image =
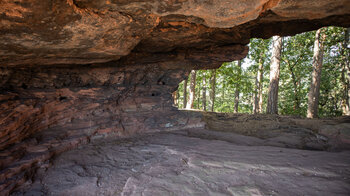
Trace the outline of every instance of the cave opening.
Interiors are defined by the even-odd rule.
[[[166,1],[53,0],[49,1],[32,0],[22,1],[1,0],[0,8],[0,195],[198,195],[349,195],[350,140],[349,97],[350,81],[348,28],[350,24],[350,5],[348,0],[286,0]],[[185,105],[199,110],[182,110]],[[322,69],[316,69],[319,62],[323,63]],[[190,92],[192,81],[197,83]],[[184,83],[187,78],[187,89]]]
[[[273,43],[273,38],[267,39],[259,39],[253,38],[248,45],[250,49],[248,55],[244,59],[237,61],[223,63],[219,68],[207,70],[194,70],[189,74],[188,78],[180,83],[178,89],[173,93],[174,105],[180,109],[188,109],[213,112],[228,113],[262,114],[267,113],[266,109],[268,102],[270,78],[270,68],[272,63]],[[279,82],[278,97],[278,113],[281,115],[288,115],[306,117],[309,103],[308,98],[312,75],[312,71],[315,57],[315,50],[314,45],[318,40],[316,39],[317,31],[315,30],[291,36],[282,37],[281,48],[281,53],[279,57],[279,73],[278,78]],[[320,30],[324,38],[322,40],[322,54],[321,67],[319,95],[319,117],[335,117],[349,114],[348,87],[348,83],[344,74],[347,72],[346,64],[349,58],[348,50],[349,28],[344,28],[331,26],[322,28]]]

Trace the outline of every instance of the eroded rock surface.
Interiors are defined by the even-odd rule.
[[[346,116],[336,118],[322,119],[307,119],[299,117],[261,114],[249,115],[251,114],[236,114],[214,113],[207,113],[203,113],[203,118],[207,128],[208,129],[219,132],[215,134],[208,132],[210,138],[215,138],[226,141],[231,141],[231,135],[234,134],[233,139],[241,138],[241,144],[249,144],[244,141],[246,136],[253,137],[255,142],[253,145],[262,145],[301,149],[333,151],[350,150],[350,133],[350,117]],[[193,135],[197,135],[199,132],[192,132],[188,132]],[[205,133],[200,133],[201,137],[205,135]]]
[[[163,130],[170,130],[188,127],[202,127],[201,117],[185,112],[179,112],[173,107],[171,94],[176,88],[178,84],[190,72],[185,69],[164,67],[160,64],[155,65],[131,66],[116,66],[112,64],[102,67],[82,66],[75,68],[32,68],[4,69],[4,79],[2,85],[4,93],[0,95],[1,119],[0,124],[2,128],[0,135],[0,189],[4,194],[9,192],[18,184],[22,183],[30,177],[32,171],[54,155],[76,147],[80,144],[89,142],[91,138],[113,136],[122,137],[150,132],[155,132]]]
[[[184,48],[204,48],[236,44],[247,44],[250,37],[268,37],[274,34],[291,34],[317,28],[323,25],[350,25],[350,4],[348,0],[321,0],[317,1],[307,0],[239,0],[151,0],[97,0],[53,0],[49,1],[33,0],[22,1],[4,0],[0,2],[0,33],[0,62],[2,66],[46,64],[85,64],[117,60],[132,53],[144,52],[148,53],[157,52],[173,51],[177,52]]]
[[[333,153],[327,152],[290,149],[264,146],[248,146],[237,143],[203,139],[188,136],[185,130],[171,133],[162,133],[126,140],[99,140],[62,154],[49,164],[53,165],[48,169],[42,166],[32,180],[12,194],[15,195],[148,195],[152,196],[161,195],[309,195],[348,195],[350,191],[350,152]],[[254,140],[244,139],[254,145]],[[192,132],[203,131],[191,129]]]
[[[291,35],[329,25],[350,26],[350,2],[346,0],[322,0],[318,1],[304,0],[243,0],[127,0],[0,0],[0,174],[0,192],[6,195],[15,187],[30,179],[35,169],[57,154],[89,142],[92,138],[110,136],[128,136],[142,133],[202,126],[201,118],[185,112],[179,112],[173,107],[171,94],[192,69],[206,69],[217,68],[224,62],[242,59],[248,52],[247,44],[252,37],[261,37],[266,38],[276,34],[283,35]],[[339,128],[339,133],[345,133],[342,128]]]

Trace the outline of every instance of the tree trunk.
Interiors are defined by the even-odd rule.
[[[178,93],[177,92],[179,91],[174,91],[172,94],[174,105],[174,106],[178,107]]]
[[[213,69],[211,72],[211,76],[210,81],[211,85],[210,96],[211,105],[210,106],[211,108],[210,109],[212,113],[214,110],[215,98],[216,82],[216,69]]]
[[[343,58],[342,67],[342,75],[341,80],[342,78],[343,87],[344,91],[342,101],[342,107],[343,115],[350,115],[350,69],[349,59],[350,57],[350,48],[348,48],[350,29],[350,28],[347,28],[344,33],[345,33],[345,37],[344,41],[342,45],[341,54]]]
[[[255,78],[255,84],[254,95],[253,110],[253,114],[256,114],[258,112],[259,108],[258,109],[259,105],[258,107],[259,102],[258,91],[259,86],[258,82],[259,84],[258,79],[258,73]]]
[[[278,91],[279,85],[280,65],[281,54],[282,44],[282,37],[278,36],[274,36],[273,39],[272,57],[271,61],[270,76],[270,82],[268,95],[268,99],[266,112],[269,114],[278,114]]]
[[[206,108],[206,76],[204,72],[203,74],[203,79],[202,94],[202,105],[203,111],[204,111],[208,110]]]
[[[188,79],[184,80],[184,84],[183,95],[183,108],[186,108],[187,102],[187,86],[188,80],[186,80]]]
[[[348,48],[350,33],[350,28],[347,28],[346,33],[346,37],[345,39],[346,45],[345,49],[346,47],[347,55],[344,57],[346,57],[346,61],[344,62],[346,62],[347,72],[347,81],[348,89],[347,87],[348,92],[347,101],[348,109],[349,107],[348,114],[346,115],[350,115],[350,48]]]
[[[320,87],[321,72],[322,68],[323,58],[323,51],[324,47],[323,43],[326,34],[322,33],[322,29],[320,29],[316,31],[316,33],[314,45],[313,66],[312,77],[311,79],[310,88],[308,96],[308,104],[307,117],[310,118],[317,118],[318,116],[319,95]]]
[[[258,70],[257,72],[255,84],[256,86],[256,88],[254,92],[255,93],[254,98],[253,112],[254,114],[263,112],[262,111],[262,106],[263,102],[262,98],[262,94],[263,76],[263,61],[264,63],[263,54],[263,50],[260,54]]]
[[[262,56],[260,60],[261,62],[259,63],[258,76],[258,85],[259,83],[258,92],[258,96],[259,102],[258,107],[259,105],[258,112],[258,113],[262,113],[263,111],[262,107],[263,103],[263,92],[262,94],[263,86],[263,75],[264,71],[263,64],[264,62]]]
[[[238,63],[238,81],[239,81],[237,86],[236,87],[235,93],[234,108],[234,113],[238,113],[239,104],[240,90],[240,85],[239,85],[241,81],[241,60],[239,60]]]
[[[186,106],[187,109],[192,109],[194,104],[195,97],[195,93],[196,79],[196,70],[192,70],[190,76],[191,74],[190,82],[189,99]]]
[[[253,91],[250,95],[250,100],[249,105],[253,105],[254,105],[254,97],[254,93]],[[254,106],[253,107],[253,108],[251,107],[250,106],[251,112],[252,114],[254,112]]]
[[[223,82],[222,93],[222,98],[224,104],[225,101],[225,90],[226,86],[225,81],[226,80],[223,80],[222,84]]]
[[[198,79],[198,74],[197,72],[196,78],[196,88],[197,86],[195,94],[199,96],[196,96],[195,102],[197,103],[196,105],[196,109],[200,109],[201,105],[201,95],[200,97],[202,85],[201,83],[197,81]]]
[[[263,102],[262,98],[262,94],[263,76],[263,53],[261,53],[260,56],[258,69],[256,77],[256,86],[254,98],[253,112],[254,114],[263,112],[262,111],[262,106]]]
[[[200,109],[200,100],[201,102],[200,98],[201,100],[200,96],[197,96],[197,101],[198,105],[197,103],[197,109]],[[200,91],[201,93],[200,88],[197,92],[198,95],[200,95]],[[197,85],[198,85],[198,84],[197,83]]]
[[[225,89],[226,87],[225,78],[222,82],[222,92],[221,90],[222,95],[221,98],[222,96],[221,100],[222,100],[221,104],[224,104],[225,102]],[[220,112],[223,112],[223,110],[220,110]]]

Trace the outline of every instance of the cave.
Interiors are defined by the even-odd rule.
[[[251,1],[223,0],[150,0],[97,0],[52,0],[48,1],[30,0],[1,0],[0,5],[0,128],[0,195],[168,195],[172,193],[183,195],[283,195],[294,195],[292,190],[303,187],[302,191],[295,190],[295,195],[350,195],[349,177],[350,156],[349,151],[336,152],[312,151],[269,146],[245,136],[218,134],[211,136],[205,129],[241,128],[243,122],[250,129],[257,129],[253,119],[243,119],[238,116],[225,117],[220,114],[204,114],[200,112],[178,110],[173,104],[172,94],[192,70],[219,68],[223,63],[242,59],[247,55],[250,38],[268,38],[275,35],[286,36],[313,30],[326,26],[350,27],[350,2],[346,0],[255,0]],[[331,124],[333,129],[340,122],[315,120],[306,125],[304,119],[292,120],[274,116],[281,121],[314,129],[321,124]],[[261,116],[265,129],[271,129],[276,125],[272,118]],[[256,179],[257,186],[244,174],[251,175],[252,170],[267,174]],[[99,164],[110,161],[115,167],[110,168]],[[197,181],[200,171],[209,176]],[[212,158],[202,158],[200,152],[207,152]],[[105,167],[106,170],[93,170],[92,167]],[[193,175],[185,175],[189,166]],[[230,141],[239,145],[231,146],[225,142]],[[67,173],[66,168],[72,168],[75,172]],[[136,153],[133,157],[127,157],[127,153]],[[99,151],[91,150],[100,144]],[[342,140],[349,145],[350,138]],[[305,143],[305,149],[314,147]],[[274,172],[281,176],[273,178]],[[345,117],[341,122],[350,122]],[[277,178],[283,182],[275,183]],[[100,156],[106,154],[108,159]]]

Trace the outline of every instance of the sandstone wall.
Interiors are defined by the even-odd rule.
[[[231,44],[248,44],[250,37],[269,37],[275,34],[289,35],[315,29],[325,25],[335,25],[350,26],[350,2],[346,0],[205,0],[50,0],[46,1],[38,0],[1,0],[0,5],[0,66],[36,65],[73,64],[83,64],[107,62],[120,59],[130,54],[139,51],[164,53],[180,48],[192,48],[203,49],[210,46],[219,47]]]
[[[50,158],[58,153],[74,148],[95,138],[111,136],[125,137],[144,133],[204,126],[200,115],[178,110],[173,106],[172,94],[177,88],[179,83],[186,78],[192,69],[216,68],[224,61],[231,61],[243,58],[248,53],[248,48],[243,45],[237,44],[219,48],[208,48],[204,50],[181,50],[155,55],[151,55],[140,52],[117,61],[100,64],[43,66],[33,65],[0,68],[1,91],[0,96],[0,125],[2,129],[0,135],[0,190],[9,193],[16,185],[21,184],[29,179],[37,167],[48,167]]]
[[[27,180],[32,169],[44,164],[53,155],[72,148],[93,138],[111,136],[126,136],[163,130],[179,129],[194,126],[203,126],[200,118],[190,117],[189,113],[176,111],[172,104],[171,92],[175,91],[179,82],[187,77],[189,70],[176,68],[172,69],[155,64],[136,66],[121,66],[110,64],[100,66],[80,66],[74,67],[1,69],[2,87],[0,97],[0,106],[1,110],[0,123],[2,129],[0,135],[0,175],[0,191],[9,191],[19,182]]]
[[[317,2],[309,0],[296,1],[292,0],[207,0],[203,1],[193,0],[97,0],[26,0],[1,0],[0,5],[0,169],[0,191],[7,193],[17,184],[28,180],[36,167],[46,165],[51,156],[97,137],[108,135],[126,136],[143,132],[175,129],[202,125],[198,117],[182,111],[177,111],[172,105],[171,94],[192,69],[204,69],[217,68],[224,62],[242,59],[248,52],[247,46],[251,37],[260,37],[267,38],[273,35],[291,35],[329,25],[350,26],[350,4],[348,0],[322,0]]]

